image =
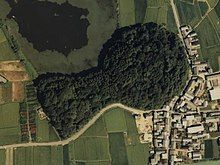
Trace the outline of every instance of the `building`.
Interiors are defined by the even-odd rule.
[[[211,98],[211,100],[219,100],[220,98],[220,72],[216,72],[205,76],[207,83],[207,85],[209,89],[209,93]]]
[[[187,132],[191,134],[196,133],[198,133],[204,131],[204,126],[200,124],[198,125],[194,125],[187,127]]]

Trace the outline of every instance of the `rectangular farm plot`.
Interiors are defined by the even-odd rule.
[[[21,137],[19,119],[19,104],[17,103],[8,103],[10,104],[5,104],[0,106],[0,116],[1,120],[0,125],[0,145],[7,144],[16,143],[20,142]]]
[[[62,146],[43,146],[39,147],[30,147],[16,148],[14,151],[14,164],[17,165],[62,165],[63,163],[63,150]]]
[[[120,26],[123,26],[121,27],[131,25],[135,23],[135,7],[134,0],[118,0],[119,10],[120,10],[119,12]]]
[[[217,142],[217,139],[211,139],[209,140],[205,140],[205,158],[211,159],[215,158],[219,159],[217,158],[220,158],[220,152],[219,154],[220,147]]]
[[[128,163],[127,153],[124,139],[124,133],[122,132],[118,132],[120,133],[109,133],[109,143],[110,143],[109,145],[111,157],[111,165],[127,165]]]
[[[17,58],[10,47],[6,38],[3,31],[2,30],[1,28],[0,30],[0,61],[14,60],[18,59]]]
[[[210,64],[214,71],[218,71],[219,67],[218,60],[219,55],[220,57],[220,49],[219,45],[220,43],[218,34],[213,26],[212,22],[210,21],[208,17],[201,22],[201,24],[194,30],[198,33],[200,45],[201,45],[201,50],[202,54],[200,56],[203,60],[207,60]]]
[[[109,161],[109,152],[108,147],[109,145],[108,140],[107,138],[97,137],[81,137],[78,139],[72,144],[70,145],[74,145],[74,153],[75,161],[77,162],[81,162],[83,161],[88,162],[96,160],[100,160]],[[68,151],[71,152],[71,150]],[[70,159],[72,160],[71,157]],[[70,147],[69,149],[71,149]]]
[[[19,165],[33,165],[33,147],[23,147],[21,148],[16,148],[14,151],[14,164]]]
[[[6,154],[5,156],[6,152],[5,154],[6,150],[2,149],[0,151],[0,165],[5,165],[6,159]]]
[[[180,21],[182,25],[184,24],[188,24],[192,26],[195,26],[200,20],[202,16],[201,17],[201,13],[198,5],[192,4],[179,0],[176,0],[174,1],[177,7],[179,13],[180,19]]]
[[[12,84],[8,82],[6,83],[4,83],[0,84],[0,104],[5,104],[3,103],[10,102],[12,99]]]
[[[124,111],[123,109],[115,108],[116,109],[112,109],[105,113],[104,116],[105,121],[107,130],[109,132],[126,132],[127,130],[125,118]]]
[[[37,139],[36,137],[37,142],[45,142],[49,141],[49,128],[48,121],[46,119],[42,120],[40,120],[40,119],[37,115],[36,120],[36,135]]]
[[[128,163],[130,165],[134,165],[132,164],[139,165],[148,164],[149,154],[150,147],[149,144],[144,144],[140,143],[139,136],[136,125],[135,120],[131,113],[127,112],[125,112],[125,116],[127,125],[127,130],[128,128],[127,134],[125,137],[126,147],[127,151]]]

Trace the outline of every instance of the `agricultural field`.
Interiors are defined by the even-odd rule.
[[[17,165],[62,165],[63,163],[63,147],[61,146],[47,146],[43,147],[28,147],[18,148],[14,149],[14,164]]]
[[[90,127],[83,135],[68,145],[68,151],[69,155],[68,157],[69,161],[72,165],[85,164],[94,164],[105,165],[110,162],[114,165],[117,165],[120,161],[120,164],[139,165],[147,164],[148,160],[149,148],[148,144],[141,144],[138,138],[139,137],[134,119],[131,114],[121,109],[112,109],[104,114],[104,115],[97,120],[95,124]]]
[[[39,142],[43,142],[58,141],[60,140],[59,136],[58,136],[53,128],[49,123],[47,119],[43,119],[43,120],[38,117],[40,116],[36,116],[37,120],[36,118],[36,141]]]
[[[0,151],[0,163],[1,165],[5,165],[6,158],[5,157],[5,151],[6,150],[2,149]]]
[[[134,0],[118,0],[119,14],[119,23],[120,27],[128,26],[129,25],[135,24],[135,4]]]
[[[1,118],[0,127],[0,145],[11,144],[15,143],[19,143],[21,140],[21,136],[19,118],[19,104],[17,103],[10,103],[6,104],[0,105],[0,114]]]
[[[209,62],[214,71],[218,71],[220,68],[220,16],[219,12],[220,10],[220,4],[219,0],[214,0],[202,1],[194,0],[193,3],[189,3],[185,1],[179,0],[175,0],[175,3],[177,7],[180,19],[181,25],[189,24],[198,34],[201,47],[200,59]]]
[[[12,50],[13,49],[11,49],[6,37],[5,36],[3,29],[0,28],[0,61],[14,60],[18,59],[17,58],[14,54]]]
[[[220,154],[219,150],[220,152],[220,147],[217,142],[217,139],[209,139],[211,140],[206,140],[205,143],[205,158],[208,159],[216,159],[220,158]]]
[[[193,3],[189,3],[185,1],[178,0],[174,0],[175,4],[177,7],[178,11],[181,24],[187,24],[192,26],[192,27],[196,25],[202,18],[201,11],[197,0],[193,1]]]
[[[12,83],[8,82],[6,83],[1,83],[0,86],[0,104],[3,104],[11,101],[12,99]]]
[[[179,32],[178,31],[175,21],[171,5],[169,4],[167,0],[148,0],[147,3],[147,8],[146,10],[144,22],[146,23],[149,22],[156,22],[157,24],[161,24],[165,25],[168,29],[175,33]]]

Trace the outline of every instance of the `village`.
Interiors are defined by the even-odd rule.
[[[167,106],[160,110],[153,110],[149,113],[146,113],[142,115],[136,115],[136,124],[138,128],[140,136],[140,141],[143,143],[151,143],[150,159],[149,162],[154,165],[161,164],[176,164],[197,162],[205,159],[205,140],[210,139],[218,139],[220,136],[220,72],[214,72],[208,63],[199,60],[199,52],[200,46],[197,33],[188,25],[180,27],[190,66],[189,77],[188,81],[181,95],[177,97]]]

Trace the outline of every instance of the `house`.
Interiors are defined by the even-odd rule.
[[[204,131],[204,126],[200,124],[196,125],[194,125],[187,127],[187,132],[191,134],[196,133],[198,133]]]

